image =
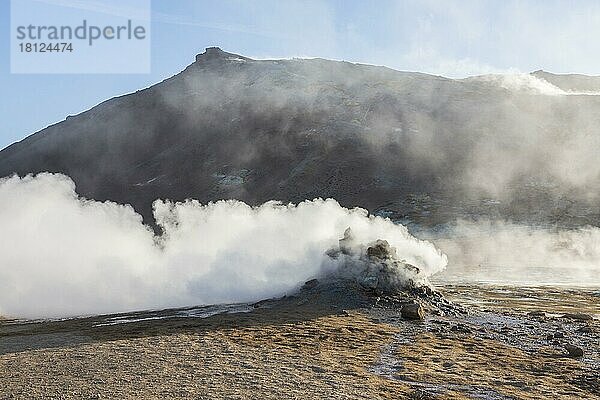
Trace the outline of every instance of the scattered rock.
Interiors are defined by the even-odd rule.
[[[358,283],[365,289],[374,291],[378,288],[379,280],[377,276],[365,276],[360,279]]]
[[[420,304],[416,303],[406,304],[402,306],[401,313],[402,318],[410,320],[420,320],[424,319],[424,309]]]
[[[561,317],[563,318],[576,320],[585,321],[589,321],[594,319],[591,315],[582,313],[566,313]]]
[[[396,256],[396,252],[395,248],[391,247],[387,241],[382,239],[374,241],[376,242],[371,246],[367,248],[367,255],[370,257],[375,257],[381,259],[388,259],[392,258]]]
[[[319,280],[317,279],[312,279],[307,281],[306,281],[303,286],[302,289],[307,290],[315,288],[319,284]]]
[[[580,375],[571,380],[571,383],[576,386],[591,393],[600,393],[600,377],[596,374],[590,371],[590,372]]]
[[[428,392],[424,390],[418,389],[414,389],[414,391],[413,392],[409,394],[408,399],[415,400],[425,400],[433,398],[431,394]]]
[[[441,293],[437,292],[432,288],[428,286],[420,286],[414,287],[409,289],[409,292],[413,295],[425,298],[435,297],[442,302],[446,302],[450,304],[442,295]],[[414,266],[410,266],[410,264],[405,264],[405,266],[409,266],[415,268]]]
[[[577,332],[582,333],[593,333],[593,331],[591,327],[589,326],[583,326],[578,329],[577,328]]]
[[[320,373],[325,373],[326,371],[327,370],[319,366],[313,365],[314,366],[310,366],[310,367],[313,372]]]
[[[580,347],[568,344],[567,344],[563,347],[567,350],[569,357],[576,358],[582,357],[584,354],[583,349],[580,348]]]
[[[471,329],[467,326],[462,324],[458,324],[453,326],[452,326],[450,330],[453,332],[462,333],[471,333]]]
[[[263,306],[271,302],[273,300],[269,299],[264,299],[266,300],[261,300],[257,302],[252,304],[253,309],[254,308],[258,308]]]
[[[546,317],[546,313],[542,311],[538,310],[536,310],[528,313],[529,316],[534,317]]]
[[[564,333],[559,331],[560,332],[555,332],[553,336],[555,338],[564,338]]]

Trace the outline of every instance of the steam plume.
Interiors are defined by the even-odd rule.
[[[562,229],[527,226],[506,221],[483,220],[475,221],[458,220],[440,237],[432,240],[449,258],[448,270],[438,277],[442,280],[459,280],[465,282],[482,281],[513,285],[555,285],[600,286],[600,229],[592,226],[581,227],[576,229]]]
[[[369,216],[365,210],[343,208],[334,199],[305,201],[296,206],[270,202],[254,208],[238,201],[220,201],[203,205],[193,200],[181,203],[157,200],[154,204],[155,219],[165,233],[157,238],[130,206],[82,199],[76,194],[74,183],[66,176],[46,173],[22,178],[15,176],[0,180],[0,314],[19,317],[55,317],[226,302],[249,301],[282,294],[308,279],[320,274],[327,258],[326,251],[336,245],[346,228],[351,227],[357,243],[368,243],[385,238],[404,261],[418,267],[425,277],[445,268],[446,259],[433,245],[412,237],[404,227],[382,218]]]

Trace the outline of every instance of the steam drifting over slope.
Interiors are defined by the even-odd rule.
[[[565,229],[549,227],[536,227],[517,224],[509,221],[489,220],[468,221],[460,220],[450,225],[444,235],[431,240],[448,256],[449,262],[446,272],[438,276],[442,281],[457,280],[464,282],[482,281],[510,285],[566,285],[600,287],[600,228],[592,226],[585,226],[574,229]]]
[[[63,175],[42,174],[23,178],[15,176],[0,181],[0,314],[21,317],[54,317],[225,302],[249,301],[282,294],[324,271],[327,250],[337,245],[346,228],[351,227],[356,241],[362,244],[385,238],[403,259],[420,268],[426,277],[444,268],[447,259],[432,244],[415,239],[405,228],[379,217],[370,217],[364,209],[344,209],[334,199],[305,201],[296,206],[270,202],[254,208],[238,201],[221,201],[204,205],[194,201],[175,203],[159,200],[154,203],[155,219],[165,232],[157,238],[130,206],[82,199],[76,194],[73,182]]]
[[[296,202],[317,197],[333,197],[346,207],[359,206],[374,211],[386,207],[404,215],[412,211],[409,196],[424,194],[440,200],[435,207],[430,207],[431,219],[451,221],[459,214],[470,214],[468,202],[501,201],[487,216],[530,222],[572,224],[567,214],[593,220],[600,201],[600,164],[595,153],[600,143],[600,96],[574,94],[598,91],[600,79],[546,74],[491,76],[456,80],[424,74],[395,71],[387,68],[318,59],[254,60],[212,48],[201,54],[184,71],[152,87],[104,102],[92,109],[39,132],[0,152],[0,176],[56,171],[70,176],[85,197],[131,205],[152,224],[152,202],[159,197],[181,200],[192,197],[204,203],[225,198],[236,198],[254,206],[273,199]]]

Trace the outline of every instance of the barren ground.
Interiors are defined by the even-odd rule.
[[[600,398],[598,380],[598,320],[584,321],[563,317],[559,314],[531,315],[528,308],[496,296],[491,309],[486,303],[469,305],[469,315],[453,316],[427,315],[425,321],[403,321],[396,309],[377,306],[348,309],[325,303],[319,298],[307,295],[258,307],[249,312],[217,314],[206,318],[176,317],[169,311],[44,322],[0,321],[0,399],[147,399],[180,398],[209,399],[358,398],[457,399],[480,398],[489,399]],[[598,303],[593,291],[566,297],[561,302],[594,310]],[[569,358],[562,346],[572,342],[585,350],[584,358]],[[446,291],[456,298],[467,289],[451,288]],[[537,302],[536,309],[552,308],[556,305]],[[479,295],[484,299],[493,295],[482,290]]]

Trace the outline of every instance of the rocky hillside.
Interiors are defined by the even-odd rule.
[[[0,151],[0,176],[48,171],[66,173],[74,179],[79,193],[90,198],[130,203],[151,223],[151,204],[155,198],[214,200],[233,197],[253,204],[275,199],[294,202],[313,197],[334,197],[345,206],[361,206],[385,215],[433,223],[464,215],[480,214],[548,222],[585,224],[596,219],[600,167],[595,152],[600,136],[600,97],[559,94],[569,76],[562,76],[560,84],[540,73],[516,77],[486,77],[455,80],[431,75],[395,71],[387,68],[318,59],[254,60],[210,47],[182,72],[145,90],[108,100],[91,109],[38,132]]]

